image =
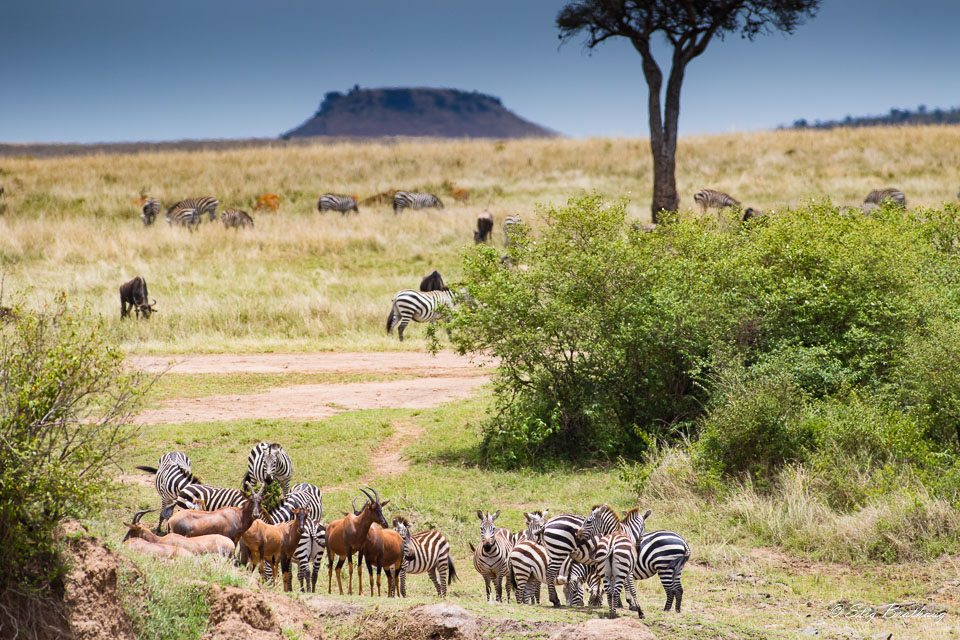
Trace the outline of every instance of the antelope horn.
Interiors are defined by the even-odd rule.
[[[365,489],[361,488],[360,487],[360,491],[368,498],[368,501],[378,502],[378,500],[375,500],[374,497],[369,494]]]
[[[156,509],[146,509],[148,510],[143,510],[136,512],[132,520],[132,524],[137,524],[144,515],[151,512],[156,511]]]
[[[358,512],[358,511],[355,505],[356,499],[356,497],[354,497],[352,501],[353,512],[355,516]],[[366,506],[366,505],[367,504],[363,505]]]
[[[376,502],[379,503],[380,499],[378,494],[376,490],[372,487],[368,486],[367,488],[371,490],[373,492],[375,499]]]

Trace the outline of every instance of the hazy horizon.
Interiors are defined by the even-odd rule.
[[[385,0],[369,0],[363,5],[286,0],[276,3],[172,0],[155,6],[111,0],[70,3],[59,0],[38,0],[28,3],[6,3],[0,31],[0,84],[7,99],[0,102],[0,141],[15,143],[95,143],[274,138],[310,118],[328,91],[348,91],[352,86],[452,88],[497,96],[516,115],[568,137],[648,137],[647,92],[638,55],[625,40],[612,40],[587,53],[578,39],[559,46],[554,19],[564,1],[536,0],[520,4],[495,0],[477,6],[426,0],[402,7]],[[817,17],[800,26],[793,35],[771,34],[750,42],[733,35],[715,42],[687,68],[680,117],[680,135],[773,129],[802,118],[811,121],[890,113],[890,109],[949,108],[957,105],[954,60],[960,58],[960,45],[953,32],[960,19],[960,3],[922,0],[909,6],[893,0],[824,0]],[[654,49],[662,61],[667,48],[661,43]]]

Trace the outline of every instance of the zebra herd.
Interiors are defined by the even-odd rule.
[[[879,209],[884,202],[890,202],[902,208],[906,208],[906,198],[902,190],[895,188],[886,188],[871,191],[864,200],[860,210],[867,215]],[[709,208],[721,210],[727,208],[738,207],[742,204],[727,193],[713,189],[702,189],[694,194],[693,198],[696,204],[700,206],[703,213]],[[743,210],[742,220],[746,221],[752,218],[765,216],[765,211],[748,207]],[[841,211],[849,211],[850,207],[841,207]],[[957,196],[960,198],[960,191]]]
[[[682,597],[681,572],[690,556],[690,547],[680,535],[669,531],[645,532],[645,522],[651,511],[641,514],[637,506],[620,516],[609,505],[595,505],[586,517],[565,513],[545,521],[546,512],[537,511],[524,514],[526,527],[522,532],[512,534],[509,530],[497,527],[495,522],[500,513],[488,514],[478,510],[477,515],[481,522],[481,542],[473,550],[474,567],[484,579],[488,601],[491,597],[491,583],[496,583],[496,601],[502,600],[502,583],[507,577],[507,598],[509,602],[511,586],[515,590],[517,602],[528,604],[538,602],[542,583],[547,585],[550,601],[556,607],[561,606],[555,585],[563,585],[568,606],[583,606],[584,587],[590,592],[590,606],[600,606],[602,591],[606,591],[610,617],[615,617],[622,590],[627,589],[630,607],[643,616],[637,597],[634,581],[658,575],[667,597],[664,610],[669,611],[673,605],[680,612]]]
[[[209,221],[214,222],[217,218],[216,210],[220,203],[217,199],[211,196],[204,196],[184,199],[176,202],[168,207],[165,218],[168,224],[183,227],[193,232],[203,220],[203,215],[207,214]],[[229,208],[224,210],[221,216],[222,222],[226,228],[244,228],[248,226],[253,227],[254,223],[252,218],[247,212],[237,209]],[[145,197],[143,202],[141,218],[145,226],[151,226],[155,221],[161,210],[161,202],[155,198]]]

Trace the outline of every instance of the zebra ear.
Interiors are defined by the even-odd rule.
[[[643,518],[644,522],[651,514],[652,512],[652,510],[649,509],[644,513]]]
[[[470,549],[472,555],[475,551],[476,550],[474,546],[471,541],[470,543],[468,540],[468,545]]]
[[[497,518],[500,514],[500,510],[498,509],[492,516],[491,520],[496,520]]]
[[[478,519],[480,519],[482,521],[484,518],[482,511],[478,509],[476,513],[477,513]]]

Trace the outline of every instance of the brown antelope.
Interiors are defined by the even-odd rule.
[[[375,523],[370,526],[365,544],[358,554],[357,571],[359,588],[358,593],[362,596],[362,564],[361,560],[365,560],[369,578],[370,595],[373,596],[373,567],[375,563],[377,570],[377,596],[382,598],[381,583],[381,571],[386,570],[388,585],[388,597],[396,596],[397,579],[403,560],[403,539],[396,531],[385,529]]]
[[[277,212],[279,208],[280,202],[279,196],[274,193],[267,193],[258,197],[255,206],[256,209],[269,209],[274,212]]]
[[[338,586],[341,595],[343,594],[341,573],[345,558],[348,564],[348,574],[349,578],[348,593],[352,595],[353,554],[361,550],[367,538],[367,534],[371,524],[377,523],[385,529],[388,525],[381,508],[388,504],[389,500],[381,502],[377,493],[372,487],[368,487],[373,493],[372,495],[362,488],[359,490],[368,498],[358,515],[348,514],[342,519],[331,522],[326,528],[328,559],[328,593],[332,593],[333,557],[338,556],[337,570]]]
[[[290,561],[300,542],[300,536],[307,518],[307,509],[293,509],[293,520],[279,524],[268,524],[262,520],[255,521],[243,534],[243,543],[249,554],[250,563],[255,567],[260,567],[260,580],[267,580],[266,566],[268,562],[273,569],[274,576],[279,565],[283,580],[283,591],[292,591],[292,577],[290,573]]]
[[[124,540],[122,544],[130,549],[163,557],[171,558],[192,557],[194,554],[187,549],[180,547],[168,544],[149,542],[145,539],[134,537]]]
[[[184,536],[191,537],[210,534],[219,534],[227,537],[236,545],[243,534],[261,514],[260,506],[263,492],[266,485],[262,485],[260,489],[251,496],[242,507],[224,507],[212,512],[196,510],[184,510],[173,515],[168,522],[169,530]]]
[[[133,538],[139,538],[151,543],[164,544],[183,548],[195,554],[217,554],[227,557],[231,557],[235,549],[234,543],[227,537],[217,534],[204,535],[193,537],[186,537],[172,532],[160,537],[139,522],[143,515],[155,510],[143,510],[136,513],[131,523],[124,523],[129,529],[123,541]]]

